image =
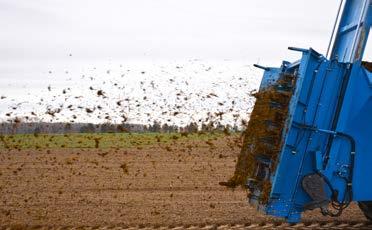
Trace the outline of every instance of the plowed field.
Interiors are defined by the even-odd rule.
[[[234,141],[236,137],[225,136],[209,140],[202,140],[182,138],[165,143],[155,142],[148,145],[116,149],[112,148],[99,149],[93,148],[67,148],[8,150],[0,149],[0,219],[2,225],[12,226],[37,225],[60,226],[96,226],[115,225],[172,226],[183,225],[257,223],[271,221],[276,221],[257,212],[247,204],[245,191],[241,189],[232,190],[219,186],[218,182],[227,180],[233,173],[239,148]],[[337,221],[366,221],[358,206],[353,204]],[[303,220],[308,222],[327,221],[332,219],[323,217],[316,211],[305,213]]]

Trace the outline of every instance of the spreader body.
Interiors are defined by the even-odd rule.
[[[287,219],[290,222],[299,222],[303,211],[319,208],[324,215],[337,216],[353,201],[357,201],[361,204],[371,204],[372,198],[372,74],[372,65],[362,59],[368,36],[372,18],[371,1],[348,0],[341,5],[343,10],[338,19],[338,26],[331,41],[333,46],[332,52],[328,56],[324,56],[312,49],[289,48],[301,56],[299,61],[291,63],[285,61],[279,68],[256,66],[265,70],[259,92],[249,125],[253,126],[257,123],[263,124],[264,132],[252,135],[246,143],[246,152],[252,155],[253,166],[248,175],[247,186],[250,192],[249,202],[266,214]],[[275,142],[270,139],[275,130],[280,133],[280,139]],[[263,113],[260,105],[268,106],[268,110]],[[253,149],[259,145],[262,146],[249,153],[249,148]],[[281,100],[284,94],[289,100]],[[281,116],[285,118],[276,119]]]

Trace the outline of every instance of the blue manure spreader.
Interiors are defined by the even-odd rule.
[[[281,67],[254,66],[265,70],[259,91],[255,94],[256,102],[244,135],[243,147],[238,159],[234,175],[228,182],[221,182],[221,185],[233,187],[241,185],[247,187],[249,203],[266,214],[285,219],[289,222],[300,222],[301,214],[307,210],[319,209],[323,215],[337,217],[353,202],[357,202],[368,219],[372,220],[372,74],[372,63],[362,60],[372,22],[372,2],[368,0],[346,0],[341,2],[326,55],[321,54],[312,49],[308,49],[289,47],[294,52],[299,52],[301,59],[292,63],[283,60]]]

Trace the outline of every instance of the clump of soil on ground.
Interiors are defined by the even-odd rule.
[[[256,172],[257,165],[256,161],[257,157],[266,159],[272,162],[270,171],[273,172],[276,166],[275,163],[280,152],[282,144],[282,135],[288,113],[288,108],[292,93],[295,79],[293,75],[283,74],[276,83],[263,90],[255,94],[256,102],[249,122],[244,134],[243,146],[239,155],[234,174],[231,179],[226,182],[222,182],[219,184],[230,187],[245,186],[248,178],[257,179]],[[268,200],[268,195],[271,189],[271,184],[266,181],[258,181],[258,185],[262,190],[260,201],[265,204]]]

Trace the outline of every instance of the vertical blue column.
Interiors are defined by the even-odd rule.
[[[335,38],[331,55],[331,60],[337,60],[343,63],[353,63],[356,61],[361,60],[363,55],[366,44],[368,38],[369,30],[371,23],[372,13],[371,0],[346,0],[341,18],[339,20],[339,25],[335,35]]]

